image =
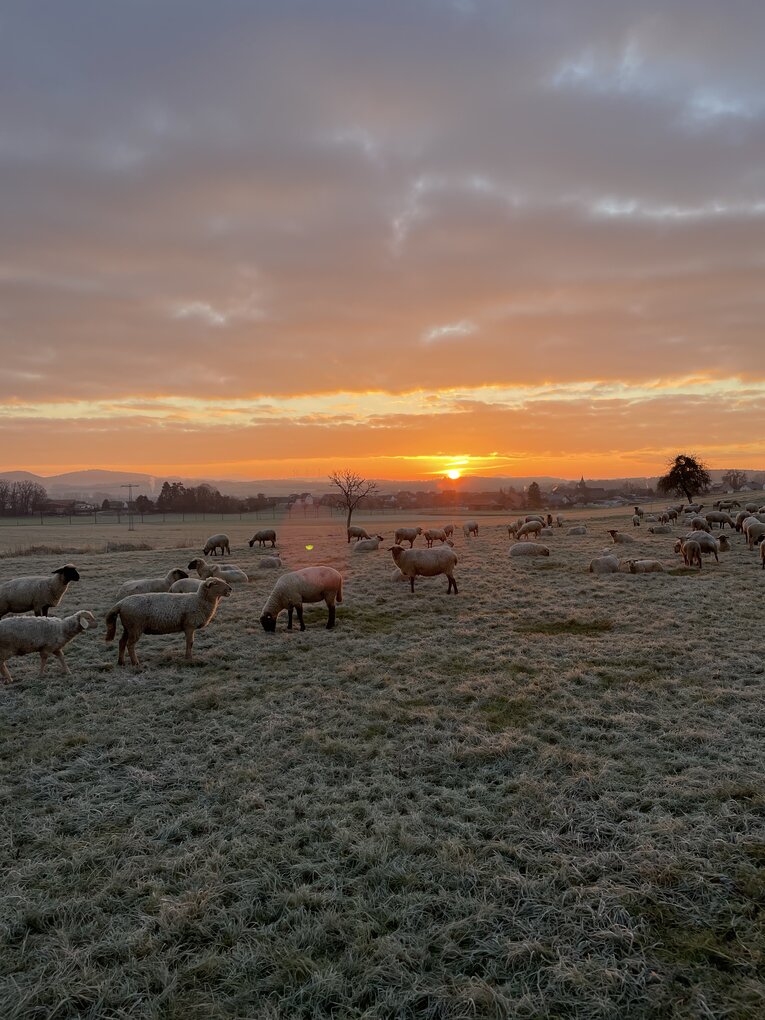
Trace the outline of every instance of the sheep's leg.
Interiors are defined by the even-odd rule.
[[[451,592],[453,586],[454,593],[458,595],[458,590],[455,578],[448,574],[449,584],[447,594]]]
[[[42,676],[44,672],[48,657],[49,657],[49,653],[45,652],[40,652],[40,676]]]
[[[328,616],[327,629],[333,629],[335,625],[336,612],[335,605],[334,601],[327,601],[328,609]]]
[[[293,630],[293,618],[294,606],[291,602],[288,606],[288,630]]]
[[[302,604],[296,604],[295,608],[300,626],[301,632],[306,630],[303,617],[303,611]]]
[[[415,578],[413,574],[411,577],[410,575],[410,584],[411,592],[414,593],[414,584]]]
[[[57,650],[59,651],[53,652],[61,664],[62,668],[62,672],[66,675],[69,675],[70,672],[67,664],[62,650]],[[42,667],[41,670],[42,673]]]
[[[125,659],[125,652],[128,638],[126,629],[124,629],[120,639],[119,644],[118,665],[123,666]]]
[[[137,655],[135,651],[135,646],[137,641],[137,637],[128,637],[127,642],[127,650],[132,664],[135,668],[140,665]]]
[[[7,664],[5,659],[0,660],[0,675],[5,683],[12,683],[12,678],[7,667]]]
[[[192,661],[192,652],[194,641],[194,629],[186,630],[186,644],[185,657],[187,661]]]

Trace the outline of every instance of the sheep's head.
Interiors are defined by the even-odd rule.
[[[276,617],[271,613],[264,613],[260,618],[261,625],[263,626],[264,631],[271,633],[275,632],[276,628]]]
[[[611,537],[614,542],[616,542],[616,537],[614,537],[618,534],[617,530],[613,529],[609,529],[607,532]]]
[[[58,574],[62,579],[67,584],[73,581],[80,581],[80,575],[76,568],[71,564],[67,564],[59,568],[58,568],[51,573]]]
[[[179,580],[188,578],[188,573],[184,570],[179,568],[175,568],[169,573],[173,583]]]
[[[229,597],[232,592],[232,587],[220,577],[210,577],[202,583],[200,587],[208,598],[216,598]]]
[[[204,559],[200,558],[196,558],[191,560],[187,566],[187,570],[197,570],[201,567],[206,565]]]
[[[388,550],[391,552],[394,560],[397,564],[401,555],[404,551],[403,547],[399,545],[395,545]]]
[[[629,558],[627,561],[629,568],[630,573],[634,574],[637,573],[637,569],[635,565],[635,560]]]
[[[97,621],[93,613],[89,611],[81,611],[76,614],[78,623],[81,630],[85,630],[96,625]]]
[[[376,538],[380,541],[382,541],[384,540],[384,536],[378,534],[372,537]]]
[[[255,539],[253,539],[248,542],[249,547],[252,548],[254,544]]]

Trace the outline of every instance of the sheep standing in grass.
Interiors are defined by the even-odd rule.
[[[278,614],[285,608],[288,612],[288,629],[292,630],[293,610],[297,613],[301,632],[305,630],[303,615],[303,604],[324,601],[328,608],[327,630],[334,628],[336,615],[335,605],[342,602],[342,575],[332,567],[322,566],[309,567],[282,575],[276,583],[263,608],[260,622],[266,632],[275,632]]]
[[[433,528],[425,530],[424,535],[428,549],[432,548],[434,541],[438,540],[444,545],[447,541],[448,536],[446,534],[445,529],[440,529]]]
[[[694,516],[690,522],[692,530],[702,531],[707,533],[711,533],[711,526],[704,517]]]
[[[248,583],[249,578],[246,572],[239,567],[232,564],[209,564],[202,558],[194,558],[188,565],[187,569],[196,571],[199,577],[204,580],[210,577],[218,577],[226,581],[230,584],[237,583]]]
[[[62,649],[79,634],[96,624],[96,617],[90,611],[82,611],[64,618],[34,617],[23,617],[0,621],[0,677],[9,684],[12,680],[6,664],[9,658],[38,652],[40,658],[40,675],[42,676],[49,656],[54,654],[61,664],[63,673],[68,675],[69,671]]]
[[[638,517],[639,518],[643,517],[644,513],[643,509],[640,506],[636,505],[634,507],[634,515]]]
[[[690,567],[697,565],[699,569],[702,569],[701,548],[697,541],[690,539],[680,544],[685,566]]]
[[[711,528],[716,522],[719,526],[720,530],[724,529],[726,524],[729,524],[732,530],[735,530],[735,521],[729,513],[721,511],[712,511],[705,514],[704,516]]]
[[[224,534],[217,534],[208,538],[203,549],[203,556],[211,554],[216,556],[219,549],[224,557],[227,551],[231,556],[230,541],[228,536]]]
[[[759,548],[759,552],[762,565],[762,568],[765,569],[765,541],[761,541]]]
[[[454,523],[449,523],[444,526],[443,530],[447,537],[448,538],[452,538],[454,533]]]
[[[363,527],[350,525],[347,529],[347,542],[350,543],[352,538],[358,541],[364,539],[368,539],[372,537]]]
[[[633,515],[632,519],[633,527],[639,527],[641,522],[641,518],[637,515]]]
[[[168,592],[173,584],[180,580],[188,578],[186,571],[176,567],[162,577],[158,577],[138,579],[125,582],[120,588],[117,594],[117,599],[119,600],[129,595],[156,592]]]
[[[353,547],[353,553],[372,551],[377,551],[381,542],[383,541],[383,536],[379,535],[366,539],[362,539],[356,542]]]
[[[747,520],[744,525],[744,530],[748,543],[748,548],[753,551],[754,545],[762,541],[765,536],[765,523],[753,517]]]
[[[453,590],[456,595],[458,591],[456,580],[453,575],[454,568],[458,561],[457,555],[447,545],[429,549],[407,550],[395,544],[390,550],[397,567],[402,574],[409,579],[411,591],[414,592],[414,584],[416,576],[432,577],[446,574],[448,581],[447,595]]]
[[[69,584],[80,580],[80,576],[73,564],[66,564],[48,575],[36,576],[26,576],[12,579],[0,584],[0,618],[8,614],[17,614],[34,611],[35,616],[47,617],[49,609],[58,606]]]
[[[415,528],[397,528],[394,535],[394,542],[397,544],[401,544],[405,541],[410,541],[410,548],[412,548],[417,537],[422,534],[423,529],[420,526]]]
[[[473,536],[477,537],[479,529],[479,525],[476,521],[472,520],[464,523],[463,526],[463,533],[466,538]]]
[[[532,520],[523,524],[517,531],[516,536],[520,541],[528,536],[538,537],[543,528],[543,524],[537,520]]]
[[[559,515],[556,516],[556,521],[557,527],[561,528],[566,520],[561,516]]]
[[[134,648],[138,640],[143,634],[155,635],[184,632],[186,639],[185,659],[191,661],[195,630],[204,628],[215,616],[221,599],[229,597],[232,591],[231,586],[221,578],[212,577],[202,581],[196,593],[148,593],[132,595],[119,601],[106,615],[107,630],[106,641],[112,641],[116,635],[117,619],[121,621],[124,630],[119,642],[118,665],[124,665],[126,648],[134,667],[140,664]]]
[[[274,548],[277,540],[276,531],[273,529],[262,529],[255,533],[248,543],[251,549],[256,542],[263,548],[267,542],[271,541],[271,547]]]

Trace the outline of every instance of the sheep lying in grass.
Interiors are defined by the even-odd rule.
[[[586,526],[582,525],[571,527],[567,530],[567,535],[572,536],[583,536],[587,534]]]
[[[9,684],[12,680],[6,664],[9,658],[38,652],[40,658],[40,675],[43,674],[49,656],[54,654],[61,664],[63,673],[68,675],[69,671],[62,649],[79,634],[96,624],[96,617],[90,612],[84,610],[62,619],[45,617],[23,617],[0,621],[0,677]]]
[[[353,525],[347,528],[347,542],[350,543],[352,538],[358,541],[364,539],[368,539],[371,537],[363,527],[359,526],[353,526]]]
[[[463,533],[466,538],[473,536],[477,537],[479,529],[478,523],[473,520],[463,523]]]
[[[526,542],[517,544],[510,547],[509,554],[513,558],[520,557],[550,556],[549,548],[542,544]]]
[[[402,574],[409,579],[411,592],[414,592],[414,584],[416,576],[432,577],[446,574],[448,581],[447,595],[453,590],[456,595],[458,591],[456,580],[453,575],[453,571],[458,561],[457,556],[451,548],[443,545],[436,548],[412,550],[406,550],[395,544],[390,550],[397,567]]]
[[[625,533],[621,533],[617,530],[613,529],[609,529],[607,532],[611,537],[614,544],[630,544],[634,542],[633,538]]]
[[[366,539],[362,539],[356,542],[353,547],[352,553],[372,551],[377,551],[381,542],[383,541],[383,536],[377,535]]]
[[[667,525],[656,525],[648,528],[649,533],[654,534],[672,534],[672,529]]]
[[[210,554],[217,556],[217,552],[219,549],[224,557],[227,551],[231,556],[230,541],[228,536],[224,534],[217,534],[208,538],[203,549],[203,555],[206,556]]]
[[[231,584],[238,583],[249,583],[249,578],[246,572],[239,567],[232,564],[209,564],[202,558],[194,558],[188,565],[187,569],[196,571],[198,575],[201,579],[206,579],[210,577],[219,577]]]
[[[156,592],[168,592],[174,583],[180,580],[188,578],[187,571],[176,567],[162,577],[158,577],[138,579],[125,582],[120,588],[117,594],[117,599],[119,600],[129,595]]]
[[[619,560],[614,554],[608,554],[591,559],[589,566],[589,572],[597,575],[601,575],[619,572]]]
[[[335,626],[336,612],[336,603],[342,603],[342,576],[336,569],[323,565],[305,568],[282,575],[277,581],[263,608],[260,622],[266,632],[275,632],[277,619],[281,611],[286,609],[288,613],[288,629],[292,630],[293,611],[296,611],[301,631],[306,630],[303,615],[303,604],[324,601],[328,608],[327,630]]]
[[[117,603],[106,615],[107,630],[105,641],[112,641],[116,635],[117,619],[121,621],[124,630],[119,642],[118,665],[124,665],[126,647],[132,664],[136,667],[140,664],[134,647],[143,634],[155,635],[184,632],[186,637],[185,659],[191,661],[195,630],[204,628],[215,616],[221,599],[231,596],[232,587],[219,577],[211,577],[202,581],[196,593],[147,593],[128,596]]]
[[[259,560],[257,566],[260,569],[279,569],[282,565],[282,561],[280,557],[276,556],[262,556]]]
[[[642,574],[664,572],[666,569],[660,561],[653,559],[638,559],[640,560],[629,559],[628,562],[630,574]]]
[[[257,531],[249,541],[250,549],[257,542],[261,547],[265,546],[266,542],[271,542],[271,547],[274,548],[277,540],[276,531],[273,529],[264,529]]]
[[[0,618],[8,614],[16,614],[25,613],[33,610],[36,616],[47,617],[49,609],[54,608],[60,603],[69,584],[80,580],[80,576],[76,568],[71,564],[66,564],[48,575],[36,576],[26,576],[12,579],[0,584]]]
[[[403,544],[404,541],[409,541],[411,549],[413,546],[414,542],[418,536],[422,534],[423,529],[419,527],[414,528],[397,528],[394,535],[394,542],[397,544]]]

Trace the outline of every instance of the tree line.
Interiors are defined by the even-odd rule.
[[[13,482],[0,477],[0,516],[25,516],[42,509],[48,498],[47,490],[37,483],[27,480]]]

